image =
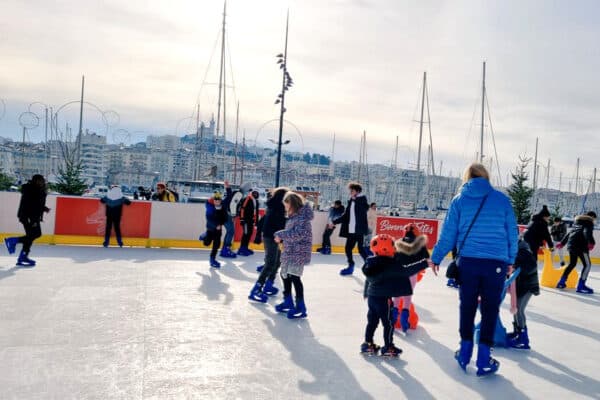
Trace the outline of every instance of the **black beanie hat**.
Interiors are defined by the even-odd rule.
[[[545,217],[550,217],[551,214],[550,213],[546,205],[543,205],[542,209],[539,213],[540,216]]]
[[[595,212],[594,211],[590,211],[585,214],[595,219],[597,218],[597,216]]]

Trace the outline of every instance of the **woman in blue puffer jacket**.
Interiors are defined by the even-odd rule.
[[[477,375],[484,375],[494,373],[499,369],[499,362],[490,356],[490,349],[494,343],[494,333],[501,301],[501,295],[508,270],[514,262],[518,248],[518,233],[515,215],[509,198],[491,186],[488,171],[481,163],[473,163],[466,168],[463,178],[463,184],[459,193],[452,201],[445,220],[440,237],[431,257],[434,264],[439,265],[444,257],[457,245],[459,254],[458,263],[460,283],[460,332],[461,338],[460,349],[454,355],[459,364],[465,371],[473,352],[474,321],[478,305],[478,297],[482,317],[477,359]],[[481,204],[481,210],[466,239],[465,236]]]

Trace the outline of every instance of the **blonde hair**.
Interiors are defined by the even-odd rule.
[[[463,175],[463,184],[469,181],[470,179],[480,177],[484,178],[489,181],[490,178],[489,173],[486,168],[482,163],[474,162],[469,165],[465,168]]]
[[[297,212],[305,203],[305,199],[300,195],[292,191],[288,191],[285,195],[283,199],[283,202],[289,204],[290,208],[293,213]]]

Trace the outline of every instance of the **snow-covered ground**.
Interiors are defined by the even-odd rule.
[[[0,398],[5,399],[113,399],[172,398],[195,399],[561,399],[600,398],[600,296],[546,289],[531,301],[528,313],[532,351],[497,349],[494,354],[501,364],[498,375],[477,379],[473,364],[465,375],[452,357],[458,342],[458,292],[445,286],[445,278],[428,273],[417,287],[414,299],[421,320],[418,328],[407,335],[396,333],[396,345],[405,350],[399,359],[364,357],[358,351],[363,338],[367,308],[362,296],[363,277],[359,270],[351,278],[337,275],[345,259],[340,255],[313,255],[313,264],[306,268],[304,279],[308,319],[291,321],[273,311],[273,304],[280,301],[279,294],[267,304],[250,303],[246,297],[257,276],[255,268],[261,261],[263,253],[225,263],[219,271],[208,267],[208,252],[200,250],[34,246],[31,256],[39,262],[34,269],[16,269],[13,256],[0,255]],[[600,291],[600,272],[594,267],[588,284]],[[509,326],[510,316],[505,304],[501,319]],[[381,327],[375,338],[381,344]]]

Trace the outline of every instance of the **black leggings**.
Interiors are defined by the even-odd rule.
[[[203,241],[205,246],[209,246],[212,241],[212,247],[210,255],[210,259],[214,259],[216,256],[221,243],[221,238],[222,230],[209,230],[206,232],[206,236]]]
[[[374,334],[380,320],[381,320],[383,327],[384,346],[390,346],[393,342],[393,334],[394,330],[391,319],[392,307],[390,303],[390,299],[386,297],[374,296],[368,296],[368,305],[367,324],[365,332],[365,341],[372,343]]]
[[[252,222],[246,222],[246,223],[242,225],[243,232],[240,245],[240,248],[248,248],[249,243],[253,233],[253,230],[254,226]]]
[[[113,217],[107,216],[106,220],[105,237],[105,242],[108,243],[110,239],[111,233],[113,226],[114,226],[115,233],[117,241],[120,244],[122,241],[122,237],[121,233],[120,224],[121,217]]]
[[[18,240],[19,243],[22,243],[22,250],[25,254],[29,254],[33,241],[41,236],[41,229],[40,222],[31,222],[22,222],[25,230],[25,236],[19,237]]]
[[[585,281],[587,279],[589,272],[591,268],[591,263],[590,258],[588,252],[575,252],[569,251],[569,263],[562,275],[563,278],[567,279],[570,273],[575,267],[577,263],[577,259],[579,258],[583,265],[583,267],[580,278]]]
[[[284,297],[292,295],[291,294],[292,283],[296,294],[296,300],[303,300],[303,285],[300,277],[298,276],[287,274],[287,278],[283,278],[284,289],[283,293]]]

